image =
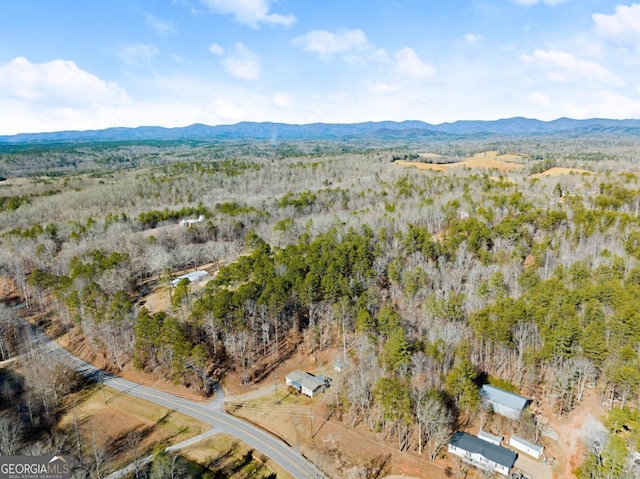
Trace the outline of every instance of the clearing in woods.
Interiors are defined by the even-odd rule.
[[[507,171],[520,169],[525,166],[513,161],[523,160],[521,156],[514,154],[510,154],[498,155],[498,151],[491,151],[477,154],[462,161],[451,163],[433,163],[413,162],[401,160],[395,162],[398,164],[407,167],[414,167],[425,170],[444,171],[454,168],[464,167],[474,169],[495,169],[499,171]],[[420,157],[437,159],[439,155],[427,154],[421,154]]]
[[[531,175],[532,178],[550,176],[557,176],[571,174],[593,174],[593,172],[588,170],[573,168],[558,167],[554,167],[537,174]]]

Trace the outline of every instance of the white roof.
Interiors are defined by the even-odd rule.
[[[510,444],[517,443],[541,454],[542,454],[544,450],[544,446],[536,444],[514,435],[513,434],[509,440]]]
[[[524,397],[490,385],[486,384],[482,386],[480,393],[481,397],[491,402],[503,405],[517,411],[522,411],[530,401],[530,399]]]
[[[171,281],[171,285],[175,287],[183,279],[188,279],[190,283],[199,282],[210,274],[206,271],[202,270],[199,270],[194,272],[188,273],[175,278]]]
[[[297,382],[309,374],[300,370],[295,370],[293,371],[292,371],[286,375],[286,379],[293,382]]]

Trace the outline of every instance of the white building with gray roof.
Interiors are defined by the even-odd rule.
[[[317,394],[324,391],[327,385],[326,379],[320,377],[314,376],[312,374],[298,370],[296,370],[289,373],[285,378],[286,385],[294,388],[299,392],[307,396],[312,398]]]
[[[495,472],[508,477],[518,457],[517,453],[511,450],[491,443],[464,432],[457,432],[451,438],[448,445],[448,452],[461,458],[466,463],[483,470],[491,472]]]
[[[527,398],[487,384],[484,384],[480,391],[480,395],[484,403],[491,405],[495,413],[516,420],[518,420],[522,412],[532,401]]]

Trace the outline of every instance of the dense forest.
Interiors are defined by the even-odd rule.
[[[209,394],[212,385],[233,371],[243,383],[258,382],[296,351],[310,356],[337,347],[351,372],[336,379],[326,398],[333,417],[347,424],[384,432],[388,442],[401,451],[415,450],[435,459],[452,432],[481,416],[479,388],[485,382],[551,402],[558,417],[570,414],[590,391],[596,391],[610,411],[602,420],[610,433],[607,443],[588,452],[576,474],[582,478],[627,478],[629,455],[640,447],[640,216],[640,141],[632,136],[479,137],[377,145],[325,142],[148,143],[15,146],[0,148],[0,294],[6,298],[14,288],[28,309],[38,313],[42,323],[78,337],[107,357],[113,373],[131,365]],[[23,379],[27,392],[15,400],[28,410],[32,429],[54,428],[56,409],[62,405],[65,388],[79,387],[52,364],[34,362],[33,377]],[[519,168],[510,170],[462,167],[436,171],[407,168],[394,160],[415,159],[428,152],[442,155],[448,164],[487,150],[510,155]],[[6,407],[0,417],[0,451],[14,453],[34,445],[25,427],[17,428],[14,409]],[[21,330],[10,307],[0,305],[0,361],[19,353]],[[154,285],[161,285],[170,297],[167,311],[149,311],[141,301]],[[214,277],[201,289],[192,289],[187,280],[171,283],[177,273],[206,267]],[[542,427],[532,414],[514,426],[521,435],[537,441]],[[567,168],[556,175],[543,174],[553,167]],[[181,219],[203,219],[181,227]]]

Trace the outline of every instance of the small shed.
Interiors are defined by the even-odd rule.
[[[515,420],[518,420],[522,412],[531,402],[531,400],[520,395],[512,393],[502,389],[486,384],[481,387],[480,395],[484,402],[491,405],[496,413]]]
[[[524,439],[514,435],[512,435],[509,440],[509,445],[514,448],[531,456],[537,459],[539,459],[543,456],[544,452],[544,446],[539,445],[528,441]]]
[[[496,445],[464,432],[457,432],[451,438],[448,445],[448,452],[458,456],[466,463],[483,470],[490,472],[496,472],[508,477],[514,465],[517,458],[517,453],[501,446]]]
[[[477,435],[478,438],[501,447],[504,437],[502,436],[498,436],[494,435],[482,430],[480,430]]]

